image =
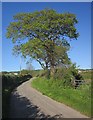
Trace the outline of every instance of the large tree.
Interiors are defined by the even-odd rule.
[[[79,23],[78,22],[75,15],[70,13],[58,13],[54,10],[50,9],[45,9],[43,10],[38,12],[38,11],[31,13],[20,13],[14,16],[14,22],[11,22],[7,29],[7,38],[11,38],[14,44],[14,49],[15,53],[21,53],[24,57],[28,56],[32,58],[33,58],[39,62],[43,69],[50,69],[51,76],[53,76],[56,65],[57,66],[60,64],[68,64],[69,62],[67,52],[70,48],[70,44],[68,43],[68,39],[72,40],[73,39],[77,39],[78,35],[77,31],[75,27],[75,24]]]

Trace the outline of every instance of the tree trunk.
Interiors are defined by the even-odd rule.
[[[48,79],[50,79],[50,73],[49,69],[45,69],[44,72],[45,70],[45,77]]]
[[[54,66],[51,66],[50,70],[50,74],[51,78],[54,78],[55,73],[55,69]]]

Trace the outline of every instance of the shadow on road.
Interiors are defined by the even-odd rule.
[[[62,115],[56,115],[51,117],[50,115],[46,115],[42,112],[41,112],[40,108],[35,105],[31,104],[33,103],[31,102],[25,97],[20,96],[17,92],[16,90],[13,95],[12,93],[11,99],[10,114],[9,118],[31,118],[29,119],[34,118],[41,120],[44,119],[48,119],[48,118],[52,120],[52,119],[55,120],[57,118],[62,118]]]
[[[11,93],[12,91],[23,83],[27,81],[33,77],[30,75],[13,75],[6,73],[2,73],[2,77],[1,75],[2,79],[2,91],[1,89],[2,93],[2,118],[5,119],[3,118],[8,118],[9,116],[9,111],[10,99]]]

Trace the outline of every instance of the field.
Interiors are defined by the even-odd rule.
[[[80,74],[83,76],[84,80],[91,80],[92,75],[92,71],[82,71]]]

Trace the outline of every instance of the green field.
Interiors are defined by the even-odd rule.
[[[44,78],[36,78],[32,83],[32,87],[36,88],[39,91],[43,93],[43,94],[48,96],[55,100],[63,103],[69,106],[70,106],[75,109],[88,116],[91,116],[91,92],[90,85],[83,85],[77,89],[76,89],[69,87],[64,87],[63,82],[62,84],[62,80],[48,80]]]
[[[82,71],[80,74],[83,76],[84,80],[91,80],[91,78],[92,72],[90,71],[84,71],[86,72]]]

